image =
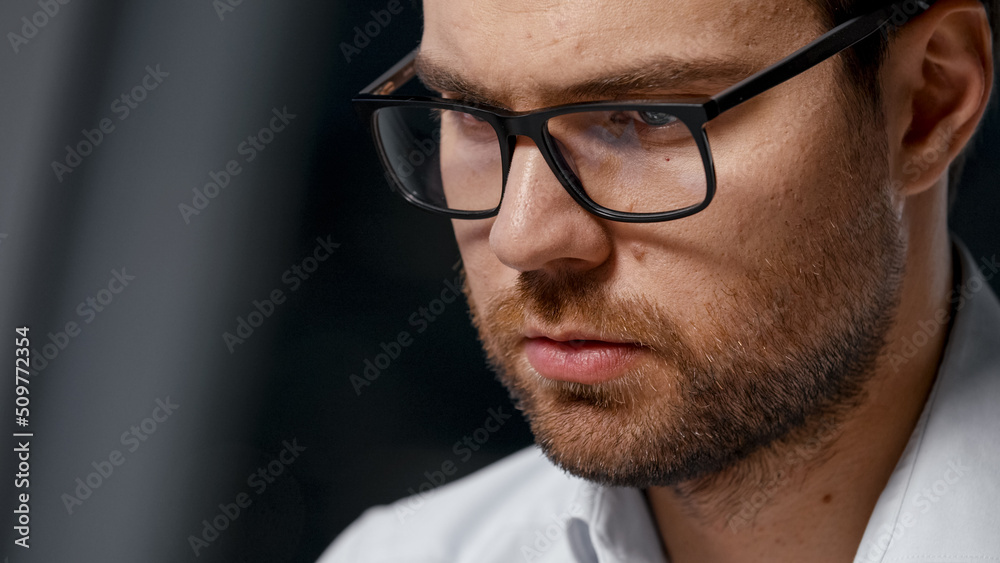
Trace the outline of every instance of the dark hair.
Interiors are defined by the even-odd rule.
[[[880,66],[886,54],[891,35],[877,34],[846,52],[844,56],[844,66],[851,81],[851,86],[876,108],[881,107],[881,90],[878,79]],[[885,4],[884,0],[809,0],[819,10],[821,15],[827,19],[826,24],[828,29],[856,15],[864,13],[875,8],[880,4]],[[973,144],[971,140],[965,151],[959,154],[949,168],[948,181],[948,200],[950,209],[954,202],[965,161],[966,152]],[[994,59],[1000,59],[1000,44],[998,44],[998,30],[1000,30],[1000,0],[981,0],[987,12],[993,36],[993,45]]]

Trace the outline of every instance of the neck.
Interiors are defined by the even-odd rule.
[[[952,282],[951,252],[945,217],[933,210],[947,207],[938,201],[946,190],[941,187],[910,198],[903,226],[908,237],[907,271],[903,284],[899,313],[869,381],[863,401],[835,419],[816,421],[766,450],[756,452],[731,469],[705,479],[668,488],[652,487],[645,492],[672,563],[780,562],[784,561],[843,562],[853,561],[872,512],[914,429],[932,386],[947,337],[947,321],[941,324],[942,312],[949,313]],[[928,321],[939,328],[918,348],[909,343],[916,332],[927,332]]]

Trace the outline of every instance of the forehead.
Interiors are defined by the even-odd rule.
[[[424,0],[424,30],[421,46],[422,56],[476,84],[488,85],[493,90],[517,90],[527,104],[533,92],[550,92],[568,84],[575,84],[635,61],[655,60],[658,56],[677,61],[728,61],[760,69],[819,36],[824,31],[819,13],[809,0]]]

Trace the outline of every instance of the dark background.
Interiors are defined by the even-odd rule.
[[[72,321],[81,329],[31,380],[31,551],[12,546],[14,438],[6,437],[0,467],[3,476],[4,554],[11,561],[311,561],[366,507],[407,496],[450,459],[460,470],[449,482],[531,443],[526,424],[516,415],[464,462],[452,445],[482,426],[492,407],[512,411],[505,392],[486,367],[463,301],[451,303],[421,333],[410,321],[454,280],[458,254],[448,222],[410,208],[388,189],[367,134],[350,107],[349,98],[418,43],[421,23],[419,3],[400,0],[401,10],[348,61],[342,49],[390,2],[244,1],[220,18],[211,0],[140,3],[107,0],[96,4],[67,3],[16,54],[8,42],[0,51],[0,332],[27,324],[36,354]],[[993,108],[979,152],[970,161],[952,224],[977,258],[997,253],[998,112]],[[60,183],[51,166],[106,117],[116,128]],[[187,224],[178,209],[233,158],[243,170]],[[286,298],[232,354],[222,338],[277,288]],[[242,492],[253,501],[197,557],[188,542]],[[237,152],[241,142],[267,125],[277,107],[297,116],[251,163]],[[414,339],[358,396],[351,382],[403,330]],[[341,245],[292,293],[283,272],[312,254],[319,236]],[[147,64],[169,75],[122,121],[112,102],[142,82]],[[136,278],[87,324],[77,306],[98,293],[121,268]],[[125,459],[69,514],[63,500],[117,449]],[[168,398],[179,406],[131,453],[120,438]],[[11,0],[0,6],[0,31],[17,33],[40,8],[37,1]],[[292,441],[303,448],[258,495],[247,476],[274,461]],[[0,385],[0,412],[13,418],[13,384]],[[8,339],[0,357],[13,364],[14,344]]]

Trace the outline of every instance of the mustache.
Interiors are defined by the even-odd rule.
[[[520,272],[514,287],[495,294],[483,304],[483,316],[473,311],[473,321],[487,337],[502,345],[503,349],[510,350],[523,336],[525,326],[529,319],[544,328],[569,327],[580,328],[599,334],[602,340],[637,343],[666,358],[677,361],[679,352],[691,349],[676,321],[670,314],[656,306],[644,295],[637,293],[613,294],[605,284],[588,275],[566,274],[558,276],[539,271]]]

